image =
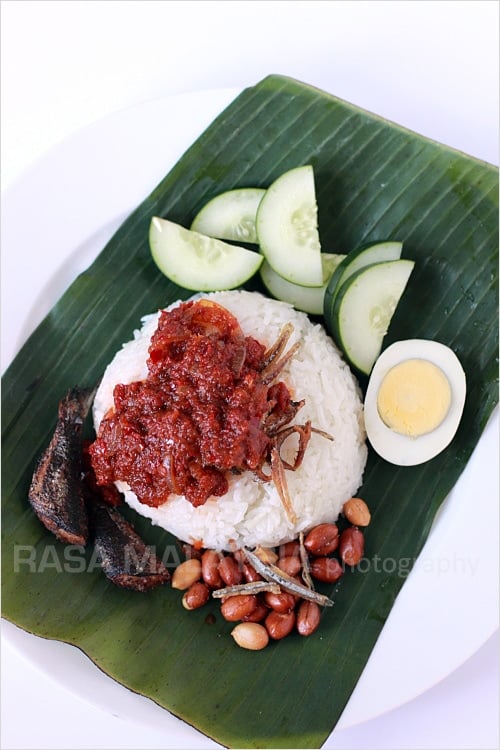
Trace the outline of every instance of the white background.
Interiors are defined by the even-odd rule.
[[[498,165],[498,2],[284,2],[185,2],[29,2],[2,0],[2,188],[12,186],[31,163],[71,133],[122,109],[171,94],[250,85],[271,73],[291,75],[428,136]],[[493,638],[459,669],[415,700],[367,723],[336,732],[327,744],[333,748],[498,748],[498,638]],[[161,748],[164,742],[159,722],[153,720],[150,727],[113,716],[71,694],[5,644],[2,662],[2,747],[11,748]]]

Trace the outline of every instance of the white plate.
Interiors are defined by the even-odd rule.
[[[144,103],[109,117],[73,135],[42,158],[4,194],[2,232],[3,264],[2,369],[8,364],[26,338],[79,271],[85,269],[128,213],[143,199],[212,120],[239,92],[228,89],[176,96]],[[405,583],[356,688],[337,726],[344,729],[387,712],[424,692],[466,661],[498,628],[498,409],[489,423],[462,477],[443,505],[425,547]],[[164,728],[169,739],[164,747],[216,746],[189,726],[106,677],[80,651],[65,644],[39,639],[7,623],[3,628],[4,637],[32,663],[80,697],[126,720],[133,715],[134,721]],[[482,518],[480,537],[475,533]],[[403,576],[408,572],[402,567],[397,568]]]

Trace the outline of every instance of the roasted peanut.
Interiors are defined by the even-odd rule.
[[[232,552],[233,557],[239,566],[242,567],[246,560],[245,554],[243,550],[239,549],[237,549]]]
[[[353,566],[357,565],[363,557],[364,553],[364,536],[360,529],[353,525],[352,527],[345,529],[340,536],[339,549],[339,554],[341,558],[346,565]]]
[[[199,608],[205,605],[209,601],[210,593],[208,586],[199,580],[191,585],[184,594],[182,600],[182,604],[185,609],[191,610]]]
[[[238,623],[238,625],[230,632],[238,646],[251,650],[260,650],[266,647],[269,641],[269,636],[265,626],[252,622]]]
[[[279,557],[281,558],[291,556],[299,556],[300,552],[300,546],[298,540],[294,540],[284,544],[279,547]]]
[[[300,573],[302,565],[299,557],[295,555],[288,555],[290,556],[280,557],[276,563],[279,568],[292,577],[297,575]]]
[[[287,613],[294,609],[296,602],[295,598],[291,593],[284,592],[277,594],[266,592],[264,596],[265,603],[273,610],[280,613]]]
[[[318,627],[320,623],[321,613],[319,605],[314,602],[303,600],[299,605],[296,616],[296,628],[300,635],[305,636],[311,635]]]
[[[220,562],[218,568],[219,575],[226,586],[233,586],[241,583],[243,576],[241,568],[233,556],[224,556]]]
[[[186,560],[193,558],[200,559],[202,554],[202,549],[197,548],[193,545],[187,543],[183,543],[181,546],[182,552]]]
[[[219,564],[221,560],[221,554],[215,550],[208,549],[204,551],[201,558],[202,576],[203,580],[209,587],[214,589],[222,586],[222,579],[219,572]]]
[[[246,582],[250,583],[258,581],[263,580],[261,575],[253,568],[253,566],[246,562],[244,562],[242,568],[243,576]]]
[[[317,580],[327,583],[333,583],[340,579],[343,574],[343,569],[340,563],[336,558],[330,557],[317,557],[312,560],[310,566],[310,574]]]
[[[243,595],[228,596],[223,602],[221,606],[221,613],[227,621],[237,621],[251,614],[255,609],[257,605],[257,599],[256,595]]]
[[[180,590],[185,590],[201,578],[201,563],[199,559],[191,558],[180,564],[175,570],[172,576],[171,584],[172,588]]]
[[[371,515],[368,506],[363,499],[354,497],[345,502],[343,508],[343,513],[345,517],[352,525],[365,527],[370,523]]]
[[[254,610],[250,614],[245,616],[241,618],[243,622],[260,622],[266,617],[269,612],[269,608],[265,604],[261,598],[257,595],[257,604]]]
[[[339,534],[337,524],[323,523],[311,529],[305,538],[304,545],[307,551],[314,556],[326,556],[336,550],[339,542]]]
[[[267,615],[265,622],[265,626],[270,637],[274,640],[278,640],[283,638],[290,634],[294,627],[296,618],[295,611],[293,611],[286,613],[280,613],[273,610]]]

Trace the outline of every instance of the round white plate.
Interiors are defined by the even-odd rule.
[[[227,89],[182,95],[151,101],[115,114],[71,136],[44,156],[3,195],[2,247],[3,265],[2,369],[6,367],[28,335],[35,328],[75,276],[91,262],[130,211],[155,187],[186,149],[239,92]],[[408,577],[355,690],[337,726],[344,729],[398,707],[431,687],[467,660],[498,628],[498,419],[497,409],[459,482],[444,503],[427,542],[410,575],[407,561],[395,561],[383,571]],[[2,634],[24,657],[80,697],[121,718],[163,728],[168,739],[165,747],[213,746],[217,745],[148,700],[122,687],[99,671],[80,651],[68,645],[35,637],[5,622]],[[481,521],[480,538],[474,531]]]

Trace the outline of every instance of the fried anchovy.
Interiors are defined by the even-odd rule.
[[[334,437],[329,433],[323,430],[313,427],[311,427],[311,431],[319,435],[332,442],[334,441]]]
[[[297,522],[297,518],[290,495],[284,469],[283,461],[281,459],[278,446],[274,446],[271,451],[270,464],[271,462],[271,474],[281,502],[284,508],[286,514],[291,523],[294,524]]]
[[[302,565],[302,576],[308,588],[314,589],[314,585],[312,579],[310,571],[310,565],[308,555],[306,549],[304,545],[304,533],[301,531],[299,535],[299,550],[300,558]]]
[[[94,530],[94,543],[98,559],[106,576],[117,586],[142,592],[166,583],[170,578],[169,572],[154,552],[152,548],[147,546],[132,526],[116,509],[95,500],[91,506],[91,514]]]
[[[283,589],[304,599],[315,602],[322,606],[333,606],[333,601],[327,597],[299,583],[278,568],[272,564],[268,565],[262,562],[257,555],[245,548],[243,550],[248,561],[265,580],[276,583]]]
[[[63,542],[70,544],[85,545],[88,537],[88,520],[82,480],[82,425],[86,417],[94,396],[96,388],[81,389],[76,387],[69,390],[65,397],[59,403],[57,424],[49,445],[39,459],[31,482],[28,497],[34,511],[42,523]]]
[[[283,326],[275,343],[264,353],[264,357],[262,363],[262,368],[263,370],[282,354],[290,337],[292,334],[294,329],[292,324],[289,322]]]
[[[281,590],[279,584],[266,581],[256,581],[230,586],[223,588],[214,590],[212,593],[212,598],[221,598],[244,594],[257,594],[263,592],[269,592],[279,594]]]

